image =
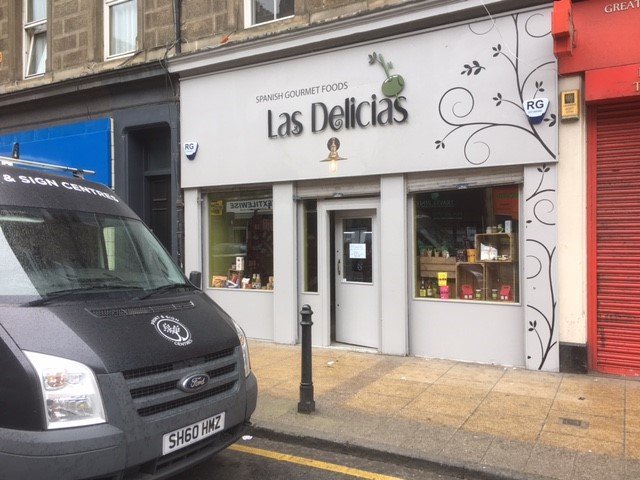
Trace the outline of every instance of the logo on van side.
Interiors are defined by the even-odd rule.
[[[158,333],[164,338],[172,342],[177,346],[185,346],[192,343],[191,333],[185,325],[181,324],[179,320],[173,317],[165,315],[158,315],[151,320],[151,324],[154,325]]]

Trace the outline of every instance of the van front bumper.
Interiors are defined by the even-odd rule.
[[[120,428],[109,423],[91,426],[47,431],[20,431],[0,428],[0,477],[4,480],[24,479],[39,480],[62,479],[66,480],[94,478],[119,480],[124,479],[134,479],[157,480],[167,478],[200,462],[233,443],[241,437],[256,406],[257,384],[254,374],[250,374],[243,383],[244,388],[233,392],[223,401],[213,407],[215,411],[225,411],[227,421],[223,431],[165,456],[162,455],[162,434],[170,431],[177,426],[185,426],[211,415],[212,405],[203,405],[185,410],[179,414],[142,423],[138,421],[118,423]]]
[[[113,472],[115,465],[125,466],[126,459],[125,435],[122,431],[108,424],[94,426],[38,432],[0,429],[0,465],[2,465],[2,477],[7,479],[30,478],[36,479],[55,478],[65,479],[69,478],[90,478],[96,472]]]

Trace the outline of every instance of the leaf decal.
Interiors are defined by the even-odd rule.
[[[459,73],[462,75],[467,74],[465,75],[470,76],[471,74],[478,75],[481,71],[485,69],[485,67],[481,66],[479,62],[477,60],[473,60],[470,64],[464,64],[463,66],[464,70]]]
[[[557,122],[557,118],[555,114],[551,114],[550,117],[551,117],[551,121],[548,126],[551,127],[555,126],[556,122]]]

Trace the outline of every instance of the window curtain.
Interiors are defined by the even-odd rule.
[[[137,26],[137,0],[131,0],[110,7],[110,55],[116,55],[134,51],[136,48]]]
[[[46,54],[47,43],[46,40],[46,32],[42,32],[34,35],[31,41],[33,42],[31,53],[31,57],[29,60],[29,68],[28,75],[33,75],[43,73],[45,72]]]
[[[29,0],[27,6],[27,22],[30,23],[36,21],[45,19],[47,15],[47,0]]]

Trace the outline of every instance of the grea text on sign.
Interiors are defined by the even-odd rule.
[[[604,7],[604,12],[608,14],[627,11],[627,10],[640,9],[640,0],[632,0],[630,1],[618,2],[606,4]]]

